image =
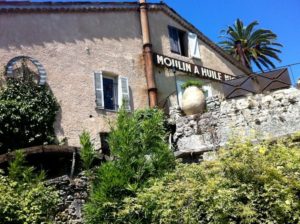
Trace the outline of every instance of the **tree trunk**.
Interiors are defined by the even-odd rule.
[[[252,70],[250,65],[248,63],[246,59],[246,56],[242,48],[241,42],[242,41],[239,40],[235,41],[235,43],[238,54],[240,57],[241,62],[243,65],[251,70]]]

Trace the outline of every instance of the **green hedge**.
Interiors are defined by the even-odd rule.
[[[284,223],[295,224],[300,222],[300,148],[286,143],[267,143],[259,145],[253,145],[249,142],[232,143],[229,150],[221,150],[218,154],[218,160],[210,161],[199,164],[178,164],[175,172],[170,173],[161,178],[153,179],[151,187],[140,190],[136,197],[128,197],[123,200],[121,208],[117,211],[115,223],[180,223],[192,224],[201,223],[278,223]]]

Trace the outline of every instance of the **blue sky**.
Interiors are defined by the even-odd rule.
[[[164,0],[164,2],[174,9],[181,15],[195,26],[213,41],[218,43],[221,39],[219,37],[221,30],[234,23],[234,22],[238,17],[246,24],[256,20],[260,23],[259,28],[269,29],[278,35],[278,42],[284,45],[280,57],[282,61],[281,63],[275,62],[277,67],[295,63],[300,63],[300,0],[246,0]],[[291,67],[289,71],[294,81],[300,78],[300,64]],[[107,0],[117,2],[117,0]],[[160,2],[154,0],[150,2]]]

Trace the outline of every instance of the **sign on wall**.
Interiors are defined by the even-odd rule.
[[[235,76],[234,76],[214,70],[204,67],[193,64],[187,62],[172,58],[162,55],[155,53],[154,52],[153,57],[154,63],[159,66],[165,67],[179,71],[191,74],[200,78],[206,79],[210,79],[212,80],[221,82],[229,80],[235,79]]]

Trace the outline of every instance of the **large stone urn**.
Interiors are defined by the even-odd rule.
[[[205,97],[203,91],[199,88],[195,86],[188,86],[184,91],[182,98],[182,109],[186,115],[190,115],[194,114],[203,113],[205,108]]]

